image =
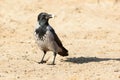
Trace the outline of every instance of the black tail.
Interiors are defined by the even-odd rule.
[[[58,52],[59,55],[64,56],[68,56],[68,50],[63,47],[62,48],[62,52]]]

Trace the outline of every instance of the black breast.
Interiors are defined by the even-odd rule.
[[[47,30],[45,29],[47,28],[43,28],[39,27],[39,28],[35,30],[36,34],[38,34],[38,36],[42,41],[44,36],[45,35]]]

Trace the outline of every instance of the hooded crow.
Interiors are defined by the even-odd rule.
[[[38,16],[38,20],[37,18],[38,25],[36,27],[35,31],[36,41],[41,50],[45,53],[44,54],[40,62],[38,63],[45,63],[44,58],[46,54],[47,51],[53,51],[54,55],[53,61],[52,64],[53,66],[55,63],[55,59],[57,54],[61,55],[62,56],[68,56],[68,50],[65,48],[64,47],[57,35],[52,27],[50,26],[48,20],[49,22],[49,19],[53,17],[52,15],[44,12],[41,12]]]

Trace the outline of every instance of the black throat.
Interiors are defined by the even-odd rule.
[[[36,32],[36,35],[37,33],[39,37],[42,41],[43,39],[44,34],[45,36],[47,29],[48,24],[49,25],[48,21],[44,22],[39,22],[39,26],[40,24],[39,28],[37,28],[35,32]]]

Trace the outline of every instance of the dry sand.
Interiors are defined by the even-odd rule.
[[[0,80],[120,80],[120,1],[116,2],[112,0],[50,0],[0,0]],[[43,53],[38,47],[35,43],[33,34],[34,28],[36,24],[37,15],[42,11],[55,14],[56,16],[55,18],[50,20],[50,24],[51,24],[62,41],[64,45],[69,51],[69,57],[62,57],[58,55],[56,59],[56,66],[46,65],[52,61],[53,56],[52,52],[48,52],[48,53],[45,59],[49,61],[45,64],[40,64],[36,63],[42,58]]]

